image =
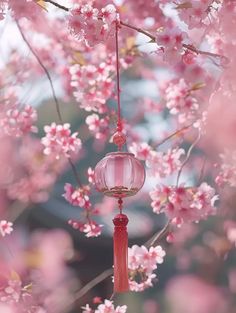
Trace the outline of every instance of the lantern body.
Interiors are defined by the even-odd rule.
[[[96,165],[95,170],[95,182],[97,190],[104,193],[107,196],[119,198],[122,198],[135,195],[142,187],[144,183],[145,179],[145,170],[143,164],[130,153],[118,152],[112,152],[114,153],[109,153]]]

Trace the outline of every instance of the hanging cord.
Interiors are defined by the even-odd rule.
[[[118,113],[117,130],[118,131],[122,132],[121,112],[120,94],[121,93],[120,84],[120,71],[119,54],[118,36],[120,25],[120,23],[118,19],[116,21],[116,29],[115,33],[116,43],[116,67],[117,85],[117,97]]]
[[[115,31],[116,57],[116,63],[117,87],[117,108],[118,106],[117,113],[117,125],[116,132],[113,137],[113,143],[118,146],[118,151],[121,151],[123,146],[126,142],[126,137],[124,133],[123,134],[123,129],[121,117],[121,106],[120,95],[121,91],[120,86],[120,72],[119,53],[118,36],[119,34],[120,22],[117,18],[115,26]]]
[[[118,202],[120,214],[124,213],[122,212],[123,208],[123,202],[122,198],[119,198]]]

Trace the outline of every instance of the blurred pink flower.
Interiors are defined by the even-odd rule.
[[[221,293],[220,289],[215,286],[209,284],[204,281],[196,276],[190,275],[184,275],[182,276],[178,276],[170,280],[167,286],[165,293],[166,300],[171,313],[211,313],[227,313],[227,308],[226,301],[223,294]]]
[[[8,222],[5,220],[1,220],[0,223],[0,234],[4,237],[5,235],[9,235],[13,230],[13,223],[9,222]]]

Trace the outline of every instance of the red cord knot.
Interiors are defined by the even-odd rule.
[[[124,214],[117,214],[113,220],[113,224],[117,227],[126,227],[129,221],[128,217]]]
[[[118,130],[113,136],[113,143],[120,148],[126,143],[126,137],[124,133]]]

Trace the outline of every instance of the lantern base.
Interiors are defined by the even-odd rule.
[[[101,190],[104,194],[105,195],[110,197],[121,198],[127,197],[135,195],[138,191],[139,190],[138,188],[134,188],[128,189],[127,187],[121,186],[117,186],[110,189],[106,188],[105,188]]]

